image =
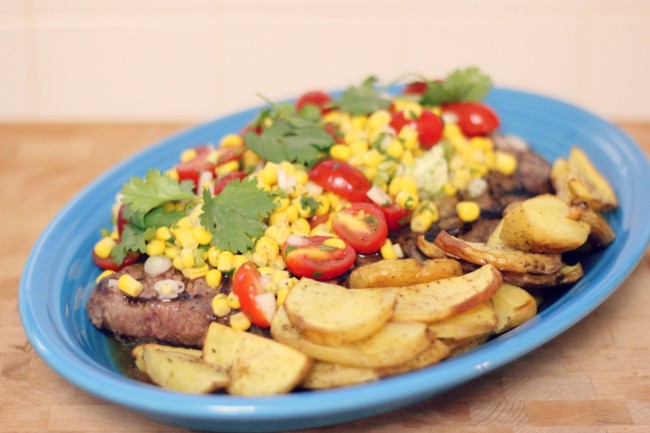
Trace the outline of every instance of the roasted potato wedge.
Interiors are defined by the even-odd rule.
[[[579,280],[583,275],[583,269],[580,263],[573,265],[565,265],[557,272],[553,274],[543,275],[539,274],[521,273],[509,272],[503,271],[502,274],[504,282],[527,289],[541,289],[570,284]]]
[[[439,340],[434,340],[429,347],[409,361],[399,365],[391,367],[386,367],[377,369],[377,373],[381,376],[388,376],[400,374],[416,370],[433,365],[448,357],[450,354],[450,350],[446,344]]]
[[[486,242],[486,246],[506,246],[506,242],[501,239],[501,234],[503,226],[503,219],[501,219],[493,231],[488,238]]]
[[[533,317],[537,314],[537,304],[533,296],[523,289],[508,283],[504,283],[494,295],[492,298],[498,321],[494,331],[496,334],[505,332],[523,323]]]
[[[563,265],[560,254],[545,254],[529,253],[513,248],[502,246],[490,246],[483,243],[468,242],[450,235],[446,232],[440,232],[434,242],[450,255],[457,257],[471,263],[480,265],[491,264],[501,271],[507,271],[523,273],[552,274],[559,271]]]
[[[491,334],[497,325],[498,319],[492,301],[490,300],[471,309],[440,322],[428,325],[428,330],[435,334],[437,338],[462,340]]]
[[[470,338],[455,340],[457,339],[447,339],[441,340],[447,347],[449,351],[449,357],[456,356],[467,352],[477,347],[487,341],[490,336],[486,335],[485,336],[471,337]]]
[[[303,277],[291,290],[284,303],[285,310],[293,326],[297,329],[301,336],[315,343],[333,346],[337,346],[365,339],[379,330],[391,318],[397,294],[387,291],[373,291],[357,289],[347,289],[341,286],[320,282]]]
[[[209,327],[205,337],[203,349],[203,359],[207,362],[223,368],[228,374],[230,381],[226,389],[230,394],[245,396],[258,396],[278,394],[288,392],[300,384],[308,373],[313,361],[310,357],[290,347],[264,337],[241,331],[235,330],[228,326],[213,322]]]
[[[549,194],[544,194],[525,200],[504,216],[500,237],[507,245],[526,252],[554,254],[574,250],[585,243],[590,233],[590,225],[579,220],[583,209],[578,206],[573,206],[563,199]]]
[[[303,380],[302,386],[308,389],[325,389],[346,386],[379,380],[380,376],[376,370],[371,368],[353,367],[330,363],[326,362],[316,361],[313,365],[304,381]]]
[[[280,308],[274,317],[271,326],[271,335],[275,340],[292,347],[318,360],[338,364],[357,367],[387,367],[401,364],[408,361],[430,346],[431,341],[425,324],[412,322],[408,323],[395,323],[389,322],[376,333],[364,340],[339,346],[329,346],[314,343],[300,335],[298,331],[292,324],[284,308]]]
[[[223,369],[204,361],[200,350],[180,348],[155,344],[142,344],[133,349],[132,353],[135,358],[138,369],[149,376],[152,382],[166,389],[188,393],[208,393],[226,387],[229,382],[229,377]]]
[[[397,295],[397,301],[395,305],[392,320],[397,322],[401,321],[405,322],[414,321],[429,323],[439,322],[450,317],[464,312],[490,299],[502,283],[501,273],[492,265],[485,265],[477,270],[459,277],[455,277],[439,280],[424,284],[392,288],[378,289],[395,291]]]
[[[419,234],[416,239],[416,245],[419,251],[420,251],[427,257],[433,259],[438,259],[446,257],[445,252],[437,246],[432,242],[428,242],[424,234]]]
[[[349,288],[373,288],[403,286],[430,282],[436,280],[463,275],[460,263],[454,259],[442,258],[420,262],[411,258],[407,259],[383,260],[356,268],[351,273],[348,282]]]
[[[615,233],[606,218],[599,213],[591,209],[587,208],[582,213],[579,220],[590,225],[591,230],[589,240],[597,247],[603,247],[609,244],[615,240]]]

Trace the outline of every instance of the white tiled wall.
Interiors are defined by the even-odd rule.
[[[440,76],[459,66],[478,65],[490,73],[498,85],[545,93],[583,106],[611,119],[650,120],[650,5],[649,0],[329,0],[325,1],[275,0],[0,0],[0,121],[115,120],[176,120],[201,121],[259,103],[258,92],[274,99],[290,97],[312,88],[337,89],[373,73],[387,82],[408,71]]]

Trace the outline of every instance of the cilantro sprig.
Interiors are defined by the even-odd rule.
[[[123,197],[122,202],[128,206],[134,211],[139,212],[147,212],[169,201],[188,200],[194,198],[194,184],[190,181],[185,181],[179,182],[167,175],[160,172],[160,170],[148,170],[145,179],[135,177],[131,178],[129,183],[125,184],[122,190]]]
[[[425,92],[421,95],[420,103],[429,106],[434,106],[457,102],[477,102],[482,100],[488,93],[493,85],[491,78],[476,67],[453,70],[443,81],[433,81],[425,80],[427,86]]]
[[[378,80],[376,77],[372,76],[364,80],[359,87],[352,86],[343,92],[339,104],[339,108],[354,115],[360,115],[369,114],[376,111],[388,108],[391,104],[390,100],[382,96],[375,86]]]
[[[227,250],[237,253],[245,252],[254,246],[254,239],[261,237],[264,233],[266,226],[262,220],[270,215],[276,206],[274,193],[257,188],[255,180],[249,178],[241,181],[235,181],[228,183],[221,193],[213,197],[208,189],[203,190],[203,212],[200,216],[201,225],[213,234],[211,244],[222,250]]]
[[[271,106],[261,111],[254,124],[255,126],[271,123],[271,126],[264,128],[260,134],[250,132],[244,135],[246,146],[265,160],[277,163],[284,161],[296,162],[307,165],[312,165],[325,156],[329,149],[334,143],[332,136],[325,131],[319,123],[320,112],[314,112],[313,107],[307,106],[297,114],[291,104],[277,104],[270,102]]]

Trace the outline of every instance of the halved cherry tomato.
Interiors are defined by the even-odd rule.
[[[121,237],[124,229],[124,227],[127,223],[127,221],[123,214],[125,206],[124,205],[120,205],[117,216],[116,220],[117,230],[120,237]]]
[[[404,126],[411,123],[411,120],[407,119],[403,111],[397,111],[392,114],[391,121],[389,125],[394,129],[396,133],[399,133]]]
[[[317,163],[309,172],[309,178],[314,182],[326,190],[330,191],[352,202],[362,202],[367,200],[366,194],[372,185],[362,172],[345,162],[333,160],[324,160]]]
[[[415,128],[418,133],[418,138],[421,148],[427,150],[431,148],[441,140],[444,125],[442,119],[431,111],[424,110],[415,122]]]
[[[256,266],[253,262],[246,262],[237,269],[234,274],[232,284],[232,290],[238,296],[241,310],[249,319],[252,323],[260,327],[265,328],[270,327],[271,321],[276,311],[275,296],[270,293],[264,293],[262,288],[261,281],[262,277]]]
[[[309,222],[310,226],[312,229],[321,224],[322,224],[326,223],[329,217],[329,213],[324,215],[315,215],[309,218]]]
[[[314,279],[320,281],[326,281],[337,277],[343,274],[352,267],[356,258],[355,250],[346,242],[345,248],[330,247],[324,244],[326,240],[331,238],[327,236],[312,236],[308,237],[290,236],[283,246],[282,253],[288,270],[297,277],[305,277]]]
[[[237,180],[242,180],[248,175],[244,172],[240,171],[236,171],[228,174],[220,178],[216,181],[214,185],[213,190],[214,195],[219,195],[226,185],[231,182]]]
[[[362,203],[358,202],[349,204],[333,215],[332,223],[332,230],[347,243],[351,245],[357,253],[366,254],[374,253],[380,249],[386,240],[388,233],[387,223],[383,213],[378,206],[370,203]]]
[[[415,81],[417,82],[413,82],[406,84],[406,85],[403,92],[405,94],[412,94],[419,95],[425,93],[427,89],[427,83],[423,81]]]
[[[498,116],[491,108],[484,104],[476,102],[460,102],[442,106],[443,113],[448,112],[455,114],[458,119],[458,125],[464,134],[469,137],[480,136],[486,135],[499,127],[500,123]]]
[[[325,114],[332,110],[332,99],[327,93],[320,91],[311,91],[302,95],[296,102],[295,107],[297,112],[300,112],[305,105],[310,104],[317,106],[321,110],[321,114]]]
[[[137,262],[141,255],[139,252],[128,251],[122,263],[119,266],[112,257],[102,258],[98,257],[93,250],[92,255],[92,259],[96,266],[104,270],[111,270],[117,272],[124,268]]]
[[[195,148],[196,153],[195,157],[187,161],[179,163],[176,168],[179,177],[179,181],[190,180],[197,186],[202,172],[208,171],[213,172],[217,165],[214,163],[209,161],[208,157],[212,149],[207,146],[201,146]]]
[[[379,206],[385,218],[388,229],[391,233],[400,231],[410,224],[413,210],[408,210],[401,207],[395,203],[391,203],[391,204]]]
[[[344,135],[334,123],[327,123],[323,125],[323,130],[327,133],[334,139],[335,143],[339,144],[344,143]]]

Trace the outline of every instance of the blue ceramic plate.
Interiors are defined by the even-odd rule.
[[[90,251],[100,235],[100,228],[110,226],[109,214],[115,195],[131,176],[145,174],[148,167],[166,169],[174,163],[183,148],[207,142],[215,142],[226,133],[237,131],[254,116],[256,110],[241,112],[184,132],[147,149],[101,176],[75,197],[51,222],[33,248],[23,273],[19,294],[21,315],[26,332],[37,351],[58,373],[77,386],[99,397],[169,423],[196,429],[238,431],[272,431],[322,426],[374,415],[420,401],[487,373],[527,353],[561,333],[593,310],[617,289],[638,263],[650,239],[650,224],[646,223],[650,210],[647,192],[649,165],[644,153],[619,129],[594,115],[562,102],[537,95],[504,89],[494,89],[487,100],[498,112],[502,120],[502,131],[521,136],[548,160],[567,155],[570,145],[580,145],[615,187],[620,200],[620,208],[609,216],[617,235],[615,242],[586,263],[586,276],[534,319],[469,353],[422,370],[368,384],[342,389],[297,393],[265,398],[243,398],[223,395],[193,396],[170,392],[126,378],[120,374],[110,351],[109,339],[94,328],[86,317],[84,307],[99,272],[90,259]]]

